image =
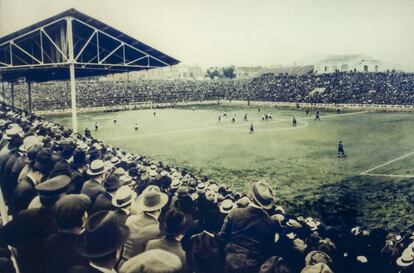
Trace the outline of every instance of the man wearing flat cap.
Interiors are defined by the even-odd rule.
[[[225,219],[223,226],[220,232],[220,236],[225,244],[225,250],[226,272],[257,272],[262,264],[271,256],[276,228],[269,216],[266,210],[271,209],[274,205],[274,197],[273,192],[269,185],[264,181],[260,181],[252,184],[250,188],[250,199],[252,202],[245,208],[234,208]]]
[[[63,197],[57,201],[54,207],[54,211],[59,229],[58,232],[49,236],[46,241],[46,266],[50,273],[59,273],[64,272],[70,268],[77,265],[88,265],[88,259],[80,255],[75,248],[77,242],[80,238],[86,224],[88,214],[87,214],[90,204],[90,199],[86,195],[78,194],[71,194]]]

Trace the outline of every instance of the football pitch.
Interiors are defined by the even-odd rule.
[[[269,108],[243,107],[211,106],[182,107],[171,109],[142,110],[111,113],[94,113],[78,114],[79,130],[83,132],[86,127],[90,128],[93,136],[107,143],[176,167],[185,168],[198,175],[206,175],[212,180],[230,185],[236,190],[245,190],[250,181],[264,179],[273,185],[280,200],[289,212],[319,217],[328,224],[351,226],[357,224],[364,224],[371,227],[382,226],[401,229],[411,226],[414,221],[414,140],[414,115],[410,113],[346,112],[339,114],[332,112],[321,112],[321,121],[315,121],[314,112],[306,115],[305,111]],[[57,115],[48,118],[70,128],[71,120],[69,115]],[[340,140],[344,143],[346,158],[337,158],[337,145]],[[272,112],[273,120],[261,121],[262,114]],[[292,127],[292,116],[298,120],[297,127]],[[254,127],[254,134],[248,134],[251,122]],[[227,116],[218,121],[218,116],[225,112]],[[243,121],[244,113],[248,113],[248,122]],[[95,121],[100,126],[98,131],[94,131]],[[135,131],[135,122],[140,129]],[[231,123],[234,114],[236,121]],[[113,122],[115,116],[118,123]]]

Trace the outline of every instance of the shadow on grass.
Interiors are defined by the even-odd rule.
[[[356,225],[367,226],[372,228],[377,227],[385,227],[392,230],[405,230],[413,228],[414,218],[414,179],[395,179],[383,177],[376,177],[357,176],[347,178],[337,183],[322,185],[311,194],[317,198],[304,198],[300,196],[295,197],[291,200],[284,200],[291,210],[294,215],[312,215],[318,217],[328,225],[338,226],[348,229]]]

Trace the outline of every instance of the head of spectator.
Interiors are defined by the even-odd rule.
[[[85,150],[84,150],[80,148],[76,148],[73,152],[73,159],[72,166],[75,168],[79,169],[83,167],[87,164],[86,158],[86,154]]]
[[[65,194],[68,188],[71,181],[71,177],[64,175],[59,175],[45,181],[45,182],[38,184],[36,187],[42,206],[50,208]]]
[[[161,192],[159,188],[159,187],[153,185],[149,185],[138,197],[136,201],[136,206],[138,211],[140,210],[144,212],[145,213],[150,214],[157,218],[159,217],[161,210],[168,202],[168,198],[167,194]]]
[[[38,152],[42,149],[43,145],[44,144],[39,143],[38,144],[34,144],[27,149],[27,159],[29,163],[34,161],[36,158]]]
[[[313,265],[319,263],[323,263],[329,265],[333,264],[332,263],[332,260],[330,256],[325,253],[321,251],[312,251],[308,253],[305,259],[305,262],[306,266],[311,265]]]
[[[274,196],[273,191],[269,185],[265,182],[263,181],[259,181],[252,184],[251,183],[250,192],[250,199],[255,206],[264,209],[271,209],[274,205]]]
[[[123,264],[120,270],[120,273],[180,273],[183,266],[181,261],[177,255],[171,253],[164,250],[159,249],[149,250],[130,259]]]
[[[225,215],[229,214],[234,207],[236,206],[234,202],[233,201],[229,199],[226,199],[220,203],[219,208],[220,212]]]
[[[113,174],[112,174],[105,178],[105,179],[103,183],[103,187],[105,188],[106,192],[113,194],[122,186],[118,176]]]
[[[191,216],[180,211],[175,209],[170,209],[166,214],[163,220],[164,220],[161,224],[160,229],[167,238],[173,238],[179,241],[181,241],[187,229],[191,226],[192,222],[192,218]]]
[[[112,205],[117,208],[119,208],[123,210],[129,215],[131,207],[136,197],[136,195],[134,191],[128,186],[121,186],[115,193],[112,199]]]
[[[120,224],[115,213],[111,211],[100,211],[88,217],[84,232],[76,247],[79,253],[83,256],[89,259],[91,264],[112,270],[119,260],[122,247],[129,235],[129,230],[127,226]]]
[[[46,175],[53,169],[54,163],[51,151],[48,149],[41,149],[41,150],[37,152],[35,161],[33,162],[32,169],[41,173],[44,175]]]
[[[57,222],[60,229],[62,231],[78,234],[82,233],[84,229],[88,215],[87,212],[91,204],[89,197],[83,194],[70,194],[64,196],[55,203],[54,210],[56,217]]]
[[[270,257],[260,268],[260,269],[259,273],[290,273],[292,272],[285,261],[282,257],[274,256],[272,257]]]
[[[103,182],[106,176],[106,172],[107,170],[103,161],[99,159],[93,160],[89,168],[86,172],[91,178],[100,182]]]

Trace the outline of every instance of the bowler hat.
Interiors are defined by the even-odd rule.
[[[229,199],[225,199],[224,201],[220,203],[219,208],[220,212],[224,214],[226,214],[230,213],[231,210],[235,207],[235,203],[231,200]]]
[[[129,230],[127,226],[119,223],[116,213],[112,211],[99,211],[89,217],[84,233],[76,245],[77,251],[83,256],[89,258],[96,258],[105,256],[119,249],[126,241],[129,235]]]
[[[161,192],[158,186],[149,185],[146,189],[145,189],[137,199],[137,204],[142,211],[147,211],[149,212],[158,210],[162,208],[166,205],[168,201],[168,197],[165,193],[161,193]]]
[[[273,192],[271,188],[266,182],[263,181],[259,181],[252,184],[250,189],[251,193],[251,196],[255,204],[265,209],[269,209],[273,207],[274,203],[274,199]]]

